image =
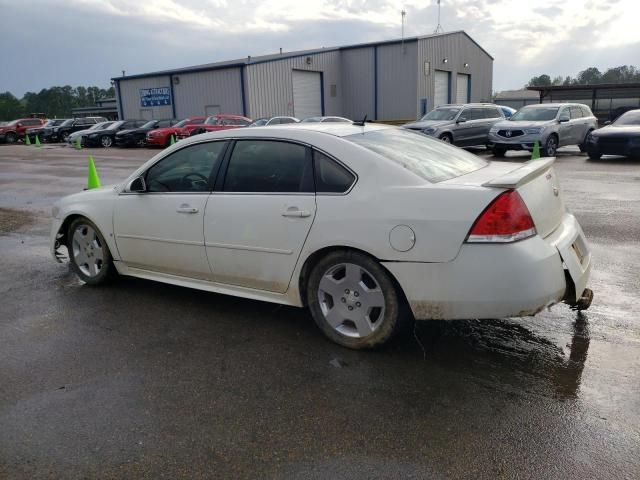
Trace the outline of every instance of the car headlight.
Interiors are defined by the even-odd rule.
[[[596,143],[598,141],[598,137],[593,135],[594,134],[589,134],[587,138],[587,143]]]
[[[422,130],[423,133],[426,134],[433,134],[436,130],[436,128],[430,127]]]
[[[499,131],[499,127],[498,127],[492,126],[494,127],[491,127],[489,132],[492,133],[497,133]]]
[[[529,128],[524,130],[525,134],[541,134],[544,129],[544,127],[537,127],[535,128]]]
[[[93,134],[89,134],[88,137],[89,138],[96,138],[100,135],[97,133],[91,133]]]

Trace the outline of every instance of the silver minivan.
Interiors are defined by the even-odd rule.
[[[487,103],[471,103],[460,105],[445,105],[438,107],[425,115],[419,121],[403,125],[402,127],[421,132],[457,146],[464,146],[487,145],[489,131],[495,123],[505,119],[504,113],[499,106]]]
[[[558,147],[570,145],[578,145],[581,151],[586,151],[586,139],[591,132],[597,128],[597,120],[587,105],[570,103],[545,103],[526,106],[520,109],[507,120],[496,123],[490,130],[489,139],[493,146],[493,152],[496,157],[503,157],[508,150],[532,150],[535,142],[539,142],[542,156],[555,156]]]

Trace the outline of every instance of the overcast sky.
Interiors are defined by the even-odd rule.
[[[273,0],[0,0],[0,43],[1,49],[0,92],[9,90],[20,98],[26,91],[35,91],[55,85],[95,85],[108,88],[111,77],[120,75],[122,70],[132,74],[277,52],[280,47],[287,51],[399,38],[401,30],[401,9],[406,9],[406,36],[432,33],[437,23],[437,0],[407,1],[367,0]],[[567,76],[591,66],[603,69],[624,64],[640,66],[640,0],[442,0],[442,26],[445,31],[465,30],[494,57],[494,90],[520,88],[534,75],[543,74]]]

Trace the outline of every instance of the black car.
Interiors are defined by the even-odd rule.
[[[115,144],[120,147],[137,146],[144,146],[146,141],[146,136],[149,131],[159,128],[165,128],[170,127],[178,123],[181,120],[173,119],[164,119],[160,120],[151,120],[140,127],[128,130],[124,130],[117,133],[115,137]]]
[[[69,135],[77,131],[87,129],[97,123],[107,121],[107,119],[103,117],[82,117],[80,118],[70,119],[66,120],[58,126],[54,126],[50,128],[45,128],[42,133],[43,137],[41,140],[48,142],[66,142]]]
[[[88,147],[95,146],[110,147],[114,144],[116,135],[121,131],[133,129],[137,128],[145,124],[145,120],[123,120],[115,122],[106,129],[93,132],[83,136],[83,144]]]
[[[640,109],[628,111],[617,118],[614,122],[594,131],[588,136],[586,144],[586,150],[590,158],[595,160],[600,158],[603,155],[619,155],[629,157],[640,157]]]
[[[53,127],[57,127],[69,119],[63,119],[52,119],[48,120],[45,124],[39,127],[33,128],[29,128],[24,135],[28,135],[31,142],[34,142],[37,135],[39,140],[44,141],[44,133],[46,129],[53,129]]]

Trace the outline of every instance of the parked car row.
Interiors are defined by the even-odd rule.
[[[405,128],[415,130],[461,147],[483,145],[491,149],[495,156],[503,158],[508,150],[533,150],[535,143],[539,145],[543,156],[555,157],[558,147],[577,145],[582,152],[588,152],[591,158],[599,158],[602,154],[613,153],[621,155],[639,155],[640,121],[640,110],[631,111],[624,114],[610,126],[598,129],[597,119],[587,105],[572,103],[546,103],[526,106],[515,112],[509,111],[507,107],[491,104],[473,103],[461,105],[444,105],[433,110],[416,122],[404,125]],[[635,133],[634,129],[628,126],[635,126],[639,132]]]

